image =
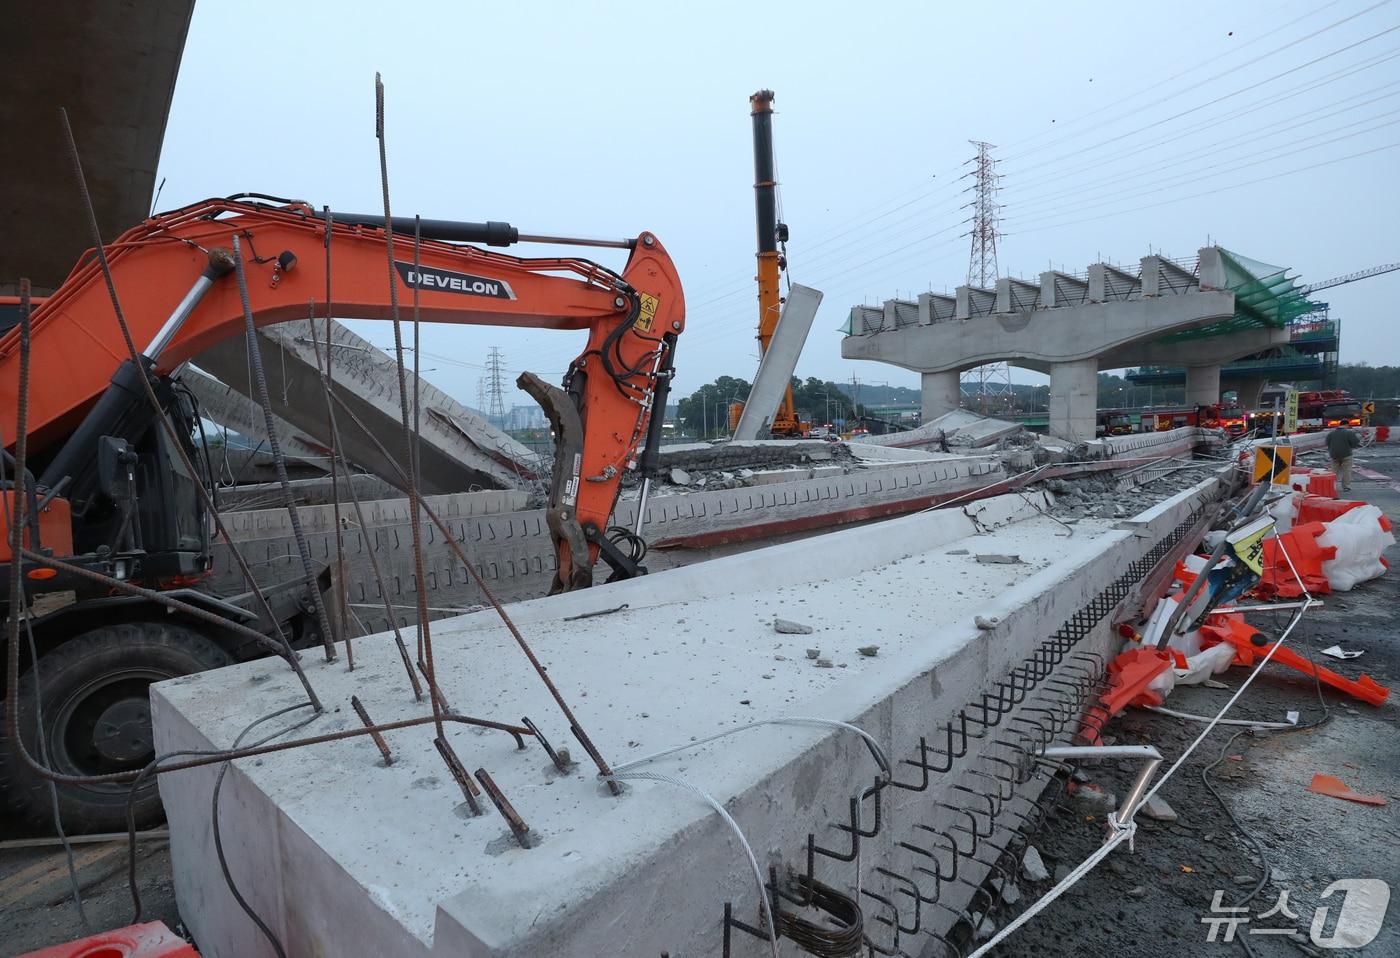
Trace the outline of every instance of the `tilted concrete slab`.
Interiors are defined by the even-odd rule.
[[[1084,519],[1072,538],[1019,495],[893,520],[614,585],[515,605],[511,611],[603,752],[615,764],[676,744],[696,746],[645,767],[707,789],[733,816],[763,865],[805,872],[809,843],[837,851],[851,847],[849,802],[861,809],[855,825],[872,833],[849,862],[814,856],[815,876],[862,907],[866,933],[882,946],[917,954],[948,926],[988,870],[977,856],[955,854],[916,826],[985,828],[988,861],[1009,841],[1044,780],[1034,777],[991,805],[987,779],[1013,751],[988,737],[963,739],[967,751],[919,790],[888,789],[861,800],[880,772],[861,739],[844,728],[747,724],[793,716],[852,723],[872,736],[906,782],[922,736],[941,746],[943,727],[1037,649],[1060,664],[1046,677],[1067,677],[1072,654],[1108,651],[1114,612],[1213,503],[1213,481],[1141,515],[1130,530]],[[225,781],[220,810],[230,872],[291,954],[574,956],[721,953],[725,902],[747,923],[758,922],[753,874],[720,818],[691,792],[659,781],[630,781],[623,797],[611,798],[586,765],[560,776],[536,746],[518,752],[507,734],[447,732],[468,769],[486,768],[532,830],[533,848],[520,848],[495,812],[471,819],[431,743],[431,725],[387,736],[396,760],[387,768],[367,738],[236,761]],[[209,807],[214,768],[162,776],[181,916],[208,958],[256,958],[272,952],[229,895],[210,846]],[[434,648],[445,695],[480,716],[509,720],[529,714],[558,745],[571,745],[557,712],[495,616],[481,614],[437,624]],[[298,702],[301,693],[281,662],[264,660],[152,686],[157,750],[224,747],[252,718]],[[337,705],[296,734],[313,734],[356,725],[345,704],[353,691],[379,722],[419,715],[391,644],[382,639],[359,642],[354,673],[307,655],[306,671],[325,701]],[[876,895],[898,909],[911,881],[943,907],[925,907],[921,931],[898,937]],[[1038,679],[1010,715],[1028,718],[1053,708]],[[942,868],[956,861],[966,882],[929,883],[913,870],[921,862]],[[734,956],[768,955],[766,944],[736,933]],[[777,635],[775,615],[807,622],[812,635]],[[967,551],[1019,554],[1017,565],[981,564]],[[817,648],[837,667],[819,668],[806,649]],[[999,617],[995,629],[978,629],[974,615]],[[698,741],[723,730],[737,733],[713,743]],[[625,604],[611,615],[570,618]],[[903,843],[930,849],[928,863]]]
[[[1023,427],[1016,423],[982,416],[966,410],[954,409],[914,429],[877,436],[873,435],[863,436],[852,441],[853,448],[869,445],[897,448],[922,449],[941,449],[945,444],[950,447],[979,448],[993,445],[1002,439],[1023,431]]]
[[[777,326],[761,359],[757,373],[734,432],[734,439],[750,440],[768,437],[779,406],[789,386],[799,357],[822,299],[821,291],[793,283],[784,303]]]
[[[261,406],[238,391],[188,365],[180,374],[179,379],[195,396],[204,417],[232,431],[255,440],[267,440],[266,422]],[[330,449],[300,432],[292,425],[279,417],[273,417],[280,449],[285,456],[329,471]]]
[[[549,472],[540,457],[435,387],[420,378],[420,464],[423,493],[442,494],[485,488],[521,488]],[[319,376],[311,322],[302,320],[265,327],[258,332],[273,413],[330,447],[324,394]],[[404,454],[396,361],[339,323],[332,323],[333,375],[338,394],[395,459]],[[336,409],[343,455],[389,482],[400,485],[394,469],[344,410]],[[246,392],[249,381],[246,348],[242,338],[233,338],[198,356],[197,364],[234,389]],[[314,335],[324,350],[324,322],[317,322]],[[409,369],[405,375],[412,392],[412,375]]]

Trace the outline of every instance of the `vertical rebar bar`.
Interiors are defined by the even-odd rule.
[[[385,131],[384,87],[380,74],[375,75],[376,129],[385,223],[384,227],[390,300],[390,315],[394,334],[401,420],[406,452],[405,460],[411,517],[411,530],[415,569],[415,592],[418,609],[418,630],[430,692],[437,686],[426,598],[420,508],[421,504],[414,463],[416,455],[414,431],[411,424],[407,394],[402,331],[399,314],[397,281],[394,254],[393,230],[387,164],[387,147]],[[438,695],[429,695],[435,715],[438,720],[437,734],[439,738],[445,738],[441,720],[442,711]]]
[[[293,494],[278,436],[250,302],[239,236],[235,234],[232,239],[236,278],[243,315],[250,367],[254,378],[268,436],[269,449],[273,457],[275,470],[284,498],[318,627],[321,632],[326,662],[334,661],[336,657],[329,621],[313,570],[309,549]]]
[[[348,462],[344,456],[333,395],[331,277],[331,254],[333,219],[328,207],[324,209],[326,243],[325,250],[326,292],[325,342],[326,364],[322,371],[320,347],[313,322],[311,332],[312,347],[326,402],[332,461],[339,460],[347,475],[347,487],[358,527],[382,600],[387,623],[394,633],[395,642],[414,693],[415,701],[421,701],[422,689],[392,608],[374,544],[369,539],[369,530]]]
[[[354,671],[353,647],[350,631],[343,528],[339,494],[339,473],[336,443],[333,431],[328,428],[334,412],[327,397],[328,432],[332,447],[329,456],[336,552],[336,568],[335,585],[340,634],[345,646],[348,671]],[[328,229],[326,237],[326,319],[328,332],[330,327],[330,235]],[[319,351],[316,347],[315,313],[314,300],[309,304],[308,327],[316,357],[318,374],[320,370]],[[328,366],[330,358],[328,346],[327,353]],[[347,476],[348,482],[354,480]]]

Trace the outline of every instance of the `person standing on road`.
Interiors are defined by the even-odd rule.
[[[1327,437],[1327,446],[1333,467],[1341,481],[1342,491],[1349,491],[1351,487],[1353,456],[1353,450],[1361,446],[1361,440],[1357,433],[1347,427],[1338,427],[1331,430]]]

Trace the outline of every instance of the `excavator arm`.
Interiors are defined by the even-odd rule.
[[[559,557],[554,591],[587,586],[599,551],[616,566],[627,562],[608,538],[608,524],[626,469],[655,470],[661,416],[651,412],[665,402],[677,338],[684,328],[684,297],[674,266],[658,239],[648,232],[628,241],[585,241],[521,235],[509,224],[395,219],[395,261],[390,275],[383,218],[321,212],[301,202],[279,205],[215,198],[149,219],[105,247],[113,279],[145,375],[168,375],[209,347],[243,331],[243,310],[231,272],[233,236],[239,237],[248,279],[251,313],[257,326],[314,316],[344,319],[392,319],[391,282],[405,319],[415,289],[423,321],[589,331],[586,348],[570,366],[561,390],[526,373],[519,383],[542,404],[555,427],[558,446],[548,517]],[[93,442],[105,432],[103,409],[134,391],[117,380],[133,374],[99,265],[90,253],[32,315],[31,385],[27,414],[30,455],[46,465],[39,484],[53,488],[93,455]],[[522,241],[623,247],[631,252],[621,274],[581,257],[519,258],[468,244],[507,245]],[[18,330],[0,336],[0,427],[12,445],[17,420]],[[413,232],[422,237],[415,264]]]

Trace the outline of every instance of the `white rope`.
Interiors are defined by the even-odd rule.
[[[1063,894],[1121,843],[1131,839],[1138,827],[1131,819],[1126,825],[1122,826],[1097,850],[1029,908],[985,943],[966,958],[979,958],[1017,930]]]
[[[1292,729],[1298,727],[1292,722],[1280,722],[1258,721],[1238,719],[1219,719],[1218,724],[1268,729]],[[1146,710],[1176,718],[1201,722],[1211,722],[1213,717],[1155,706],[1142,706]]]
[[[643,780],[654,781],[687,789],[709,804],[731,830],[739,842],[752,870],[756,884],[762,914],[769,937],[770,950],[773,958],[780,958],[779,940],[770,907],[763,876],[755,855],[743,832],[721,803],[700,786],[681,778],[648,771],[622,772],[614,769],[611,778],[622,780]]]

